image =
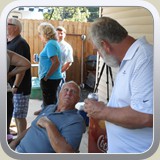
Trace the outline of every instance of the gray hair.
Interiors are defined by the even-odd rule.
[[[128,33],[124,27],[120,25],[117,21],[108,17],[103,17],[96,19],[93,23],[89,29],[89,37],[93,43],[97,48],[101,48],[101,41],[104,40],[108,41],[110,43],[118,43],[122,41],[123,39],[127,37]]]
[[[20,34],[22,30],[22,25],[20,21],[16,18],[10,18],[7,20],[11,22],[10,23],[16,26],[18,26]]]
[[[38,27],[38,32],[41,34],[48,40],[52,39],[57,40],[57,33],[54,27],[51,23],[46,22],[42,22]]]
[[[81,90],[79,86],[76,82],[72,81],[68,81],[68,82],[63,83],[62,88],[67,84],[74,84],[76,86],[79,91],[79,96],[81,94]]]

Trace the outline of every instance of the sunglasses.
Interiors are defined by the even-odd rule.
[[[8,25],[17,26],[15,24],[9,23],[8,24]]]

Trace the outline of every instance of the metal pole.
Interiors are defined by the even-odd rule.
[[[83,62],[84,48],[84,42],[86,38],[86,35],[82,34],[81,37],[82,42],[82,46],[81,59],[81,82],[80,87],[83,88],[84,88],[83,77]]]

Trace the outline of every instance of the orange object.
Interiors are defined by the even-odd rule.
[[[107,138],[105,125],[105,121],[93,119],[94,118],[90,118],[89,121],[89,130],[88,147],[88,153],[106,153],[108,148]]]

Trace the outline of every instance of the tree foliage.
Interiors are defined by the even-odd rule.
[[[97,7],[52,7],[50,13],[44,13],[44,19],[50,20],[50,19],[54,20],[58,20],[73,21],[85,22],[89,21],[93,21],[93,19],[98,17],[99,15],[99,8]]]

